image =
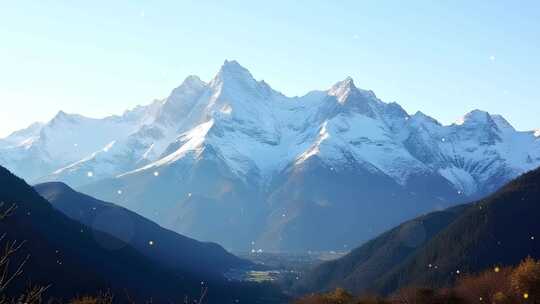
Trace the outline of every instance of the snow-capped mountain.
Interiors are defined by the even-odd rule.
[[[70,114],[60,111],[52,120],[45,124],[41,123],[36,123],[25,129],[13,133],[0,142],[0,162],[15,173],[30,181],[36,181],[55,172],[59,172],[65,167],[74,167],[79,163],[84,162],[103,151],[109,151],[121,140],[152,122],[161,103],[157,101],[147,106],[140,106],[126,112],[121,116],[112,116],[101,119],[90,118],[75,114]]]
[[[370,91],[358,89],[350,77],[323,91],[313,91],[301,97],[288,97],[272,89],[266,82],[255,80],[250,72],[234,61],[226,61],[216,76],[207,83],[191,75],[165,99],[128,111],[121,116],[94,119],[60,113],[51,121],[15,133],[0,142],[0,163],[32,181],[60,180],[105,200],[116,202],[155,220],[165,226],[199,239],[217,241],[233,249],[260,248],[275,250],[333,249],[351,246],[409,217],[493,191],[517,175],[540,166],[540,139],[537,131],[517,132],[503,117],[476,110],[467,114],[455,124],[445,126],[421,112],[410,115],[396,103],[384,103]]]

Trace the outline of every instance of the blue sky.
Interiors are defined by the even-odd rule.
[[[475,108],[502,114],[520,130],[540,128],[540,1],[264,1],[163,1],[0,1],[0,136],[38,120],[47,121],[59,110],[96,117],[121,113],[126,109],[165,96],[189,74],[196,74],[207,81],[215,74],[225,59],[235,59],[250,70],[257,79],[262,79],[287,95],[301,95],[312,89],[324,89],[350,75],[359,87],[373,90],[384,102],[396,101],[411,113],[420,110],[447,124]]]

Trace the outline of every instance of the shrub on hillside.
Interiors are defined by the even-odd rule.
[[[398,304],[452,304],[485,303],[493,304],[540,303],[540,262],[528,257],[515,267],[496,267],[475,275],[466,275],[461,278],[450,288],[438,289],[410,287],[399,290],[387,299],[372,297],[355,297],[343,289],[339,288],[328,294],[312,294],[297,300],[294,304],[381,304],[385,303]]]
[[[411,287],[400,290],[392,296],[390,298],[391,303],[400,304],[457,304],[466,303],[460,297],[455,294],[454,290],[450,289],[445,289],[437,290],[429,288],[422,288]]]
[[[511,291],[509,279],[513,269],[509,267],[502,268],[497,266],[492,269],[483,272],[477,275],[467,275],[457,281],[455,285],[454,290],[458,297],[462,298],[468,303],[482,302],[489,303],[504,303],[507,301],[513,300],[513,294]]]
[[[114,303],[113,299],[114,299],[113,295],[110,293],[102,293],[97,296],[98,297],[84,296],[75,298],[70,301],[69,304],[110,304]]]
[[[528,257],[515,268],[511,275],[510,280],[511,288],[518,296],[531,303],[540,303],[540,262]]]
[[[314,294],[308,295],[294,302],[296,304],[352,304],[353,296],[342,288],[338,288],[332,292],[325,294]]]

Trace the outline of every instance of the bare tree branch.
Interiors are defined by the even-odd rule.
[[[11,206],[7,208],[4,210],[0,211],[0,220],[2,220],[9,216],[11,216],[17,207],[15,206],[17,205],[11,205]],[[0,202],[0,209],[4,209],[2,208],[6,205],[5,204],[4,202]]]

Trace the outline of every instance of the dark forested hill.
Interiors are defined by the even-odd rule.
[[[105,232],[124,241],[132,246],[137,250],[153,260],[175,270],[194,272],[199,274],[220,275],[229,269],[249,266],[253,263],[241,259],[227,252],[220,246],[214,243],[203,243],[168,230],[141,216],[124,208],[105,202],[75,191],[65,184],[57,182],[38,184],[34,188],[57,209],[69,217],[98,231]]]
[[[459,276],[469,272],[476,272],[497,265],[514,265],[527,256],[540,258],[540,170],[535,170],[516,179],[489,197],[476,202],[425,215],[403,224],[366,243],[342,258],[321,264],[309,273],[298,286],[299,290],[304,291],[324,290],[339,286],[345,287],[357,293],[369,291],[383,293],[389,293],[401,287],[412,285],[429,286],[443,286],[453,281]]]
[[[15,267],[29,254],[29,259],[22,274],[10,287],[8,292],[17,293],[29,283],[41,285],[51,285],[46,296],[66,299],[78,294],[95,294],[99,291],[111,290],[119,299],[127,294],[136,299],[153,299],[159,302],[184,300],[184,296],[199,297],[201,285],[209,287],[207,300],[211,303],[233,303],[237,300],[264,299],[259,288],[210,279],[196,274],[172,272],[147,258],[122,240],[98,231],[93,231],[85,225],[69,218],[55,209],[29,185],[0,166],[0,200],[3,204],[2,211],[7,210],[11,206],[17,206],[13,213],[0,221],[0,233],[7,235],[2,244],[16,240],[26,241],[10,263]]]
[[[50,295],[61,297],[69,297],[79,293],[94,293],[100,290],[112,289],[117,290],[127,289],[135,296],[145,297],[160,294],[166,297],[173,296],[176,288],[184,289],[184,293],[193,293],[196,285],[195,279],[177,277],[152,264],[151,262],[129,246],[124,246],[122,241],[103,233],[93,232],[85,226],[68,218],[54,208],[43,198],[22,180],[0,166],[0,198],[4,210],[12,206],[16,206],[14,212],[0,222],[0,231],[6,234],[6,241],[22,241],[26,242],[17,254],[20,259],[29,254],[30,258],[24,269],[23,276],[18,280],[19,286],[30,282],[43,285],[51,285],[48,291]]]

